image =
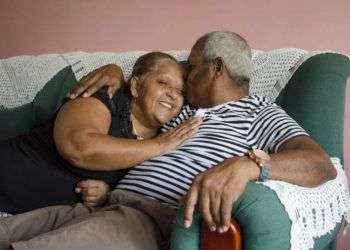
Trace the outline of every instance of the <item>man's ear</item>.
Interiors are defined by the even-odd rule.
[[[138,98],[139,96],[140,82],[138,77],[134,76],[130,79],[130,91],[133,98]]]
[[[215,69],[215,75],[218,76],[222,75],[224,71],[224,62],[222,58],[220,57],[218,57],[214,59],[213,62]]]

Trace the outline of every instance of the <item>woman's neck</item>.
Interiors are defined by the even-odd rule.
[[[137,104],[133,101],[131,101],[130,104],[130,117],[132,124],[133,128],[133,132],[137,137],[139,139],[147,139],[155,137],[158,131],[159,127],[157,127],[151,126],[144,116],[145,115],[142,115],[143,112]]]

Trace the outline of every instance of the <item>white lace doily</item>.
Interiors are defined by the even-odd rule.
[[[82,77],[95,69],[107,64],[116,64],[120,66],[123,72],[125,78],[127,79],[131,76],[133,66],[137,59],[142,55],[149,51],[130,51],[132,52],[115,53],[111,53],[99,52],[95,53],[75,52],[71,53],[63,54],[63,57],[67,60],[68,64],[73,66],[73,70],[77,79],[81,79]],[[165,51],[173,56],[179,61],[187,59],[188,55],[188,51],[184,50],[177,51]]]
[[[304,250],[311,249],[314,244],[314,238],[322,236],[328,233],[335,228],[336,224],[341,222],[345,214],[350,212],[350,196],[348,186],[347,178],[338,158],[330,158],[337,171],[337,175],[336,179],[327,182],[319,187],[313,188],[307,188],[294,185],[289,183],[270,180],[262,184],[274,190],[284,207],[292,222],[291,231],[291,250]]]
[[[66,66],[72,66],[73,71],[78,80],[95,69],[107,64],[111,63],[120,65],[126,78],[130,76],[134,64],[137,58],[148,51],[133,51],[120,53],[104,52],[91,53],[81,52],[74,52],[62,54],[55,54],[35,56],[19,56],[0,60],[0,108],[14,108],[31,102],[35,96],[56,73]],[[274,101],[280,91],[287,83],[297,68],[309,57],[327,52],[317,51],[309,53],[300,49],[286,48],[265,52],[258,50],[253,50],[253,69],[250,86],[250,93],[265,96],[271,101]],[[189,52],[185,50],[167,51],[179,60],[186,60]]]
[[[107,64],[118,64],[122,69],[126,80],[130,75],[134,64],[138,57],[148,51],[133,51],[120,53],[104,52],[91,53],[81,52],[74,52],[62,54],[54,54],[35,56],[19,56],[0,60],[0,108],[14,108],[33,101],[35,96],[56,73],[66,66],[71,66],[75,75],[78,80],[95,69]],[[252,86],[261,86],[252,88],[253,94],[266,95],[276,83],[276,79],[281,78],[281,75],[285,74],[285,68],[290,69],[295,63],[295,58],[300,56],[297,54],[292,56],[294,49],[287,49],[283,50],[278,50],[264,53],[258,50],[253,50],[253,61],[256,66],[252,76]],[[185,50],[167,51],[179,60],[186,60],[188,56],[189,52]]]
[[[13,216],[9,214],[4,212],[0,212],[0,220],[8,217]]]
[[[0,60],[0,108],[14,108],[30,102],[34,99],[38,91],[40,91],[51,78],[60,70],[66,66],[68,66],[67,62],[59,55],[51,54],[52,55],[30,56],[19,56]]]

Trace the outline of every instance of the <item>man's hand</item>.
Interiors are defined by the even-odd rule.
[[[231,216],[231,211],[234,203],[244,191],[247,184],[250,180],[258,179],[259,173],[259,169],[255,163],[247,157],[243,156],[244,157],[236,157],[228,159],[214,167],[202,173],[196,177],[189,191],[184,199],[184,224],[187,229],[192,224],[193,214],[197,203],[203,218],[208,225],[211,231],[217,231],[220,233],[226,232],[229,228]]]
[[[82,198],[84,205],[91,207],[102,205],[104,203],[105,203],[108,197],[108,193],[110,190],[110,186],[109,188],[108,184],[103,181],[99,180],[86,180],[84,181],[80,181],[75,189],[76,194],[77,193],[82,194]]]
[[[90,96],[103,87],[108,87],[107,93],[108,92],[110,99],[114,94],[124,83],[124,77],[121,68],[118,66],[113,64],[109,64],[95,70],[91,72],[85,76],[67,93],[66,97],[73,99],[81,95],[84,97],[88,97]]]

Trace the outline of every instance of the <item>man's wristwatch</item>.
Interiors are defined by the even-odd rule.
[[[257,180],[261,182],[265,182],[268,178],[271,170],[271,166],[269,163],[271,158],[270,157],[267,153],[262,150],[258,149],[253,149],[249,151],[248,156],[249,158],[257,164],[260,169],[260,173],[258,178]]]

